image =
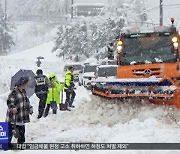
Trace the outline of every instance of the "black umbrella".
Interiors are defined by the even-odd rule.
[[[36,58],[39,60],[42,59],[46,59],[44,57],[40,56]]]
[[[27,86],[26,90],[28,97],[31,97],[34,93],[35,83],[34,79],[35,75],[32,70],[22,70],[22,69],[18,71],[11,79],[11,83],[10,90],[13,90],[15,86],[15,85],[20,78],[24,76],[28,76],[29,78],[28,86]]]
[[[44,57],[41,56],[37,57],[38,61],[36,63],[38,68],[39,66],[40,68],[41,62],[40,60],[42,59],[46,59]]]

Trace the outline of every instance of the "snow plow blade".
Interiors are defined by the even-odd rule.
[[[176,87],[172,85],[172,84],[169,79],[155,78],[144,78],[136,79],[132,78],[133,79],[109,79],[99,80],[101,79],[93,80],[92,83],[92,94],[97,95],[104,97],[111,98],[129,98],[138,97],[143,98],[154,99],[169,100],[173,99],[174,92],[176,89]]]

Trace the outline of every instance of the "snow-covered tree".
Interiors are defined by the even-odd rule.
[[[124,20],[122,19],[117,20],[111,19],[106,19],[103,17],[96,17],[98,18],[92,17],[94,18],[88,18],[81,20],[76,20],[72,23],[70,25],[64,26],[60,26],[57,35],[56,40],[56,44],[53,50],[54,51],[58,51],[58,55],[60,56],[65,55],[69,59],[72,54],[75,58],[78,54],[79,57],[83,56],[88,57],[93,54],[97,52],[100,48],[102,48],[107,45],[107,43],[112,41],[118,34],[120,30],[124,25]]]
[[[85,51],[88,50],[87,47],[87,27],[86,23],[82,23],[80,24],[77,22],[75,22],[70,25],[64,26],[66,27],[60,26],[59,29],[58,36],[56,40],[56,45],[54,49],[54,51],[58,49],[60,50],[59,55],[59,56],[66,55],[72,55],[77,56],[79,54],[86,54]]]
[[[59,32],[57,33],[56,44],[53,51],[57,51],[59,56],[63,55],[68,58],[72,55],[75,57],[77,55],[89,57],[89,55],[106,54],[98,51],[105,47],[109,43],[114,41],[120,33],[121,29],[125,26],[128,26],[134,24],[139,25],[143,24],[144,20],[145,20],[144,7],[142,0],[109,0],[109,4],[104,9],[101,14],[101,16],[95,17],[90,18],[90,17],[80,19],[80,18],[75,20],[67,26],[59,26]]]
[[[106,14],[107,15],[115,17],[122,16],[126,19],[126,23],[129,25],[135,24],[136,25],[140,25],[147,20],[146,18],[146,14],[144,12],[145,9],[144,2],[143,0],[108,0],[108,5],[105,10]]]
[[[11,26],[8,20],[6,22],[5,20],[4,13],[2,8],[0,4],[0,54],[2,55],[7,54],[8,51],[10,51],[11,46],[14,45],[13,39],[10,33],[11,33]]]

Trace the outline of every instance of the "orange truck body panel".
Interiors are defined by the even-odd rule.
[[[117,74],[116,77],[119,78],[150,78],[148,77],[155,75],[153,76],[164,78],[168,77],[169,78],[179,77],[180,75],[180,69],[178,72],[177,68],[180,63],[178,62],[174,63],[168,63],[152,64],[134,65],[123,66],[119,65],[117,70]],[[150,72],[150,74],[148,75],[145,74],[144,70],[149,70]]]
[[[172,100],[150,100],[151,103],[158,104],[174,105],[175,106],[178,108],[180,108],[180,79],[178,80],[174,80],[179,77],[180,77],[180,70],[178,70],[176,69],[180,66],[180,62],[175,62],[177,63],[168,63],[152,64],[134,65],[123,66],[119,65],[117,71],[117,78],[148,78],[153,75],[160,78],[165,78],[171,80],[172,84],[177,87],[177,88],[174,93],[174,96]],[[150,70],[150,74],[148,75],[145,74],[145,70]]]

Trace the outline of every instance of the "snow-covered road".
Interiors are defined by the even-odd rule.
[[[31,98],[31,103],[34,108],[34,113],[31,118],[31,123],[27,124],[26,137],[26,142],[42,143],[59,142],[94,142],[135,143],[180,143],[180,112],[173,107],[167,106],[159,106],[151,104],[147,102],[133,101],[107,100],[91,95],[91,93],[82,87],[78,87],[76,91],[77,93],[75,104],[76,108],[71,111],[58,111],[58,115],[53,115],[50,113],[48,117],[38,120],[37,117],[38,99],[34,94]],[[5,86],[1,88],[0,103],[1,103],[0,112],[0,121],[4,121],[7,107],[6,106],[6,101],[8,93],[9,93],[8,88],[11,76],[20,69],[31,69],[34,71],[37,69],[35,63],[37,56],[43,56],[46,58],[42,62],[42,68],[47,75],[51,73],[57,74],[59,80],[63,81],[62,75],[63,71],[64,62],[51,53],[51,50],[53,46],[53,42],[51,42],[23,52],[12,54],[7,57],[0,57],[1,79],[1,83]],[[92,153],[110,153],[110,151],[103,152],[102,151]],[[145,151],[137,151],[137,153],[148,153]],[[127,151],[124,153],[134,153],[133,151]],[[172,153],[168,151],[161,153]],[[154,151],[149,153],[158,153]],[[67,151],[63,153],[71,153]],[[112,152],[116,154],[120,152]],[[174,153],[179,153],[174,151],[172,152]],[[85,151],[81,152],[85,154]]]

